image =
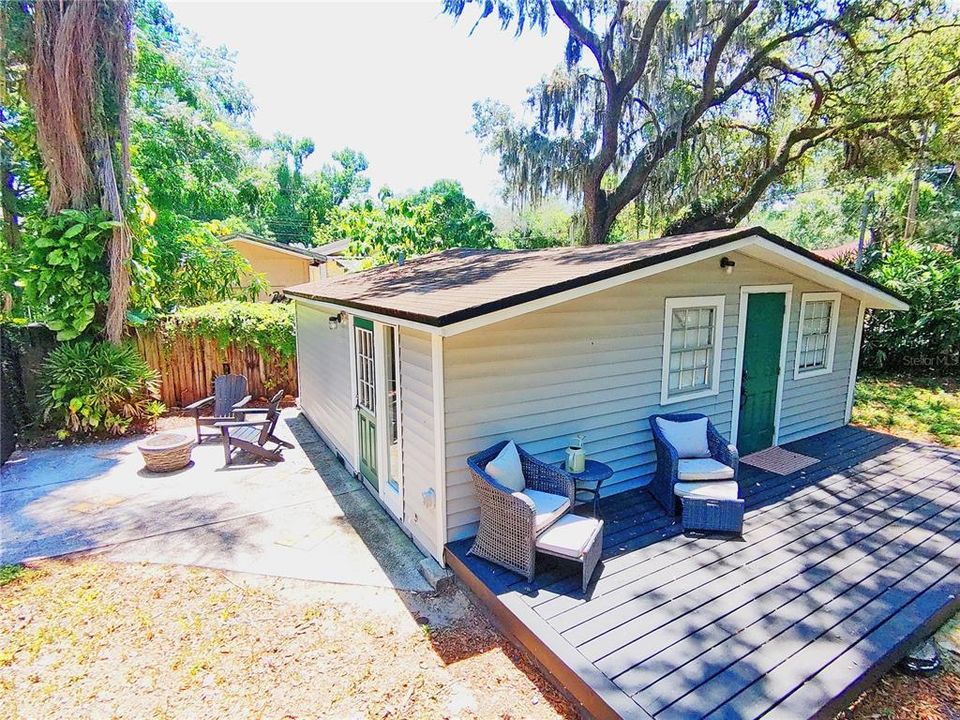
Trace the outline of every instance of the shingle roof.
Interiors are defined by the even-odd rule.
[[[830,248],[819,249],[812,251],[818,256],[828,260],[835,261],[844,256],[857,253],[859,244],[858,240]]]
[[[314,251],[322,255],[340,255],[352,243],[350,238],[338,240],[313,248]]]
[[[284,290],[287,294],[441,327],[613,277],[753,236],[760,236],[822,265],[896,297],[877,283],[826,260],[759,227],[719,230],[673,236],[642,242],[518,251],[454,249],[412,259],[401,265],[396,264],[295,286]]]

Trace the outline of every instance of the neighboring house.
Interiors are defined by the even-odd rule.
[[[587,454],[612,466],[616,474],[603,488],[606,495],[647,484],[657,462],[646,418],[656,412],[703,411],[745,453],[828,430],[849,422],[864,313],[867,308],[906,309],[906,303],[883,287],[760,228],[697,233],[638,243],[525,251],[451,250],[364,272],[289,288],[296,303],[301,406],[312,424],[425,551],[442,561],[445,543],[476,534],[478,510],[466,457],[508,437],[545,461],[561,462],[572,435],[584,434]]]
[[[341,274],[347,272],[339,258],[349,244],[350,240],[343,240],[316,248],[308,248],[280,243],[251,234],[240,233],[227,236],[222,239],[247,259],[254,271],[261,273],[266,277],[272,291],[263,295],[266,299],[274,292],[282,290],[290,286]]]
[[[836,262],[844,258],[850,257],[851,258],[856,257],[859,245],[859,241],[855,241],[829,248],[813,249],[814,254],[820,257],[830,261]],[[866,240],[865,245],[869,244],[869,240]]]

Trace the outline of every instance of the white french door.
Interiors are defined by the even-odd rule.
[[[356,317],[353,322],[357,444],[360,473],[370,488],[396,518],[402,522],[403,511],[402,463],[400,449],[400,376],[398,331],[396,327]]]

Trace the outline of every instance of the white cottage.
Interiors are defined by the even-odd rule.
[[[655,412],[702,411],[745,453],[826,431],[849,422],[864,314],[866,308],[904,310],[907,304],[885,288],[759,227],[682,235],[638,243],[525,251],[451,250],[366,272],[299,285],[286,290],[296,303],[301,408],[314,427],[424,551],[442,562],[445,543],[475,535],[479,512],[465,458],[507,437],[545,461],[562,461],[571,436],[583,434],[588,455],[609,464],[616,472],[603,488],[605,496],[646,484],[656,464],[647,418]]]

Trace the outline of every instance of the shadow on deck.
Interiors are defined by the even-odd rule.
[[[600,505],[605,524],[603,559],[586,593],[580,592],[578,567],[540,556],[534,583],[468,554],[472,540],[453,542],[446,549],[447,563],[498,619],[504,629],[595,717],[684,718],[831,717],[852,702],[860,692],[960,607],[960,453],[847,426],[788,445],[789,450],[819,458],[820,463],[785,477],[741,465],[741,490],[747,509],[742,540],[689,538],[642,488],[604,499]]]

